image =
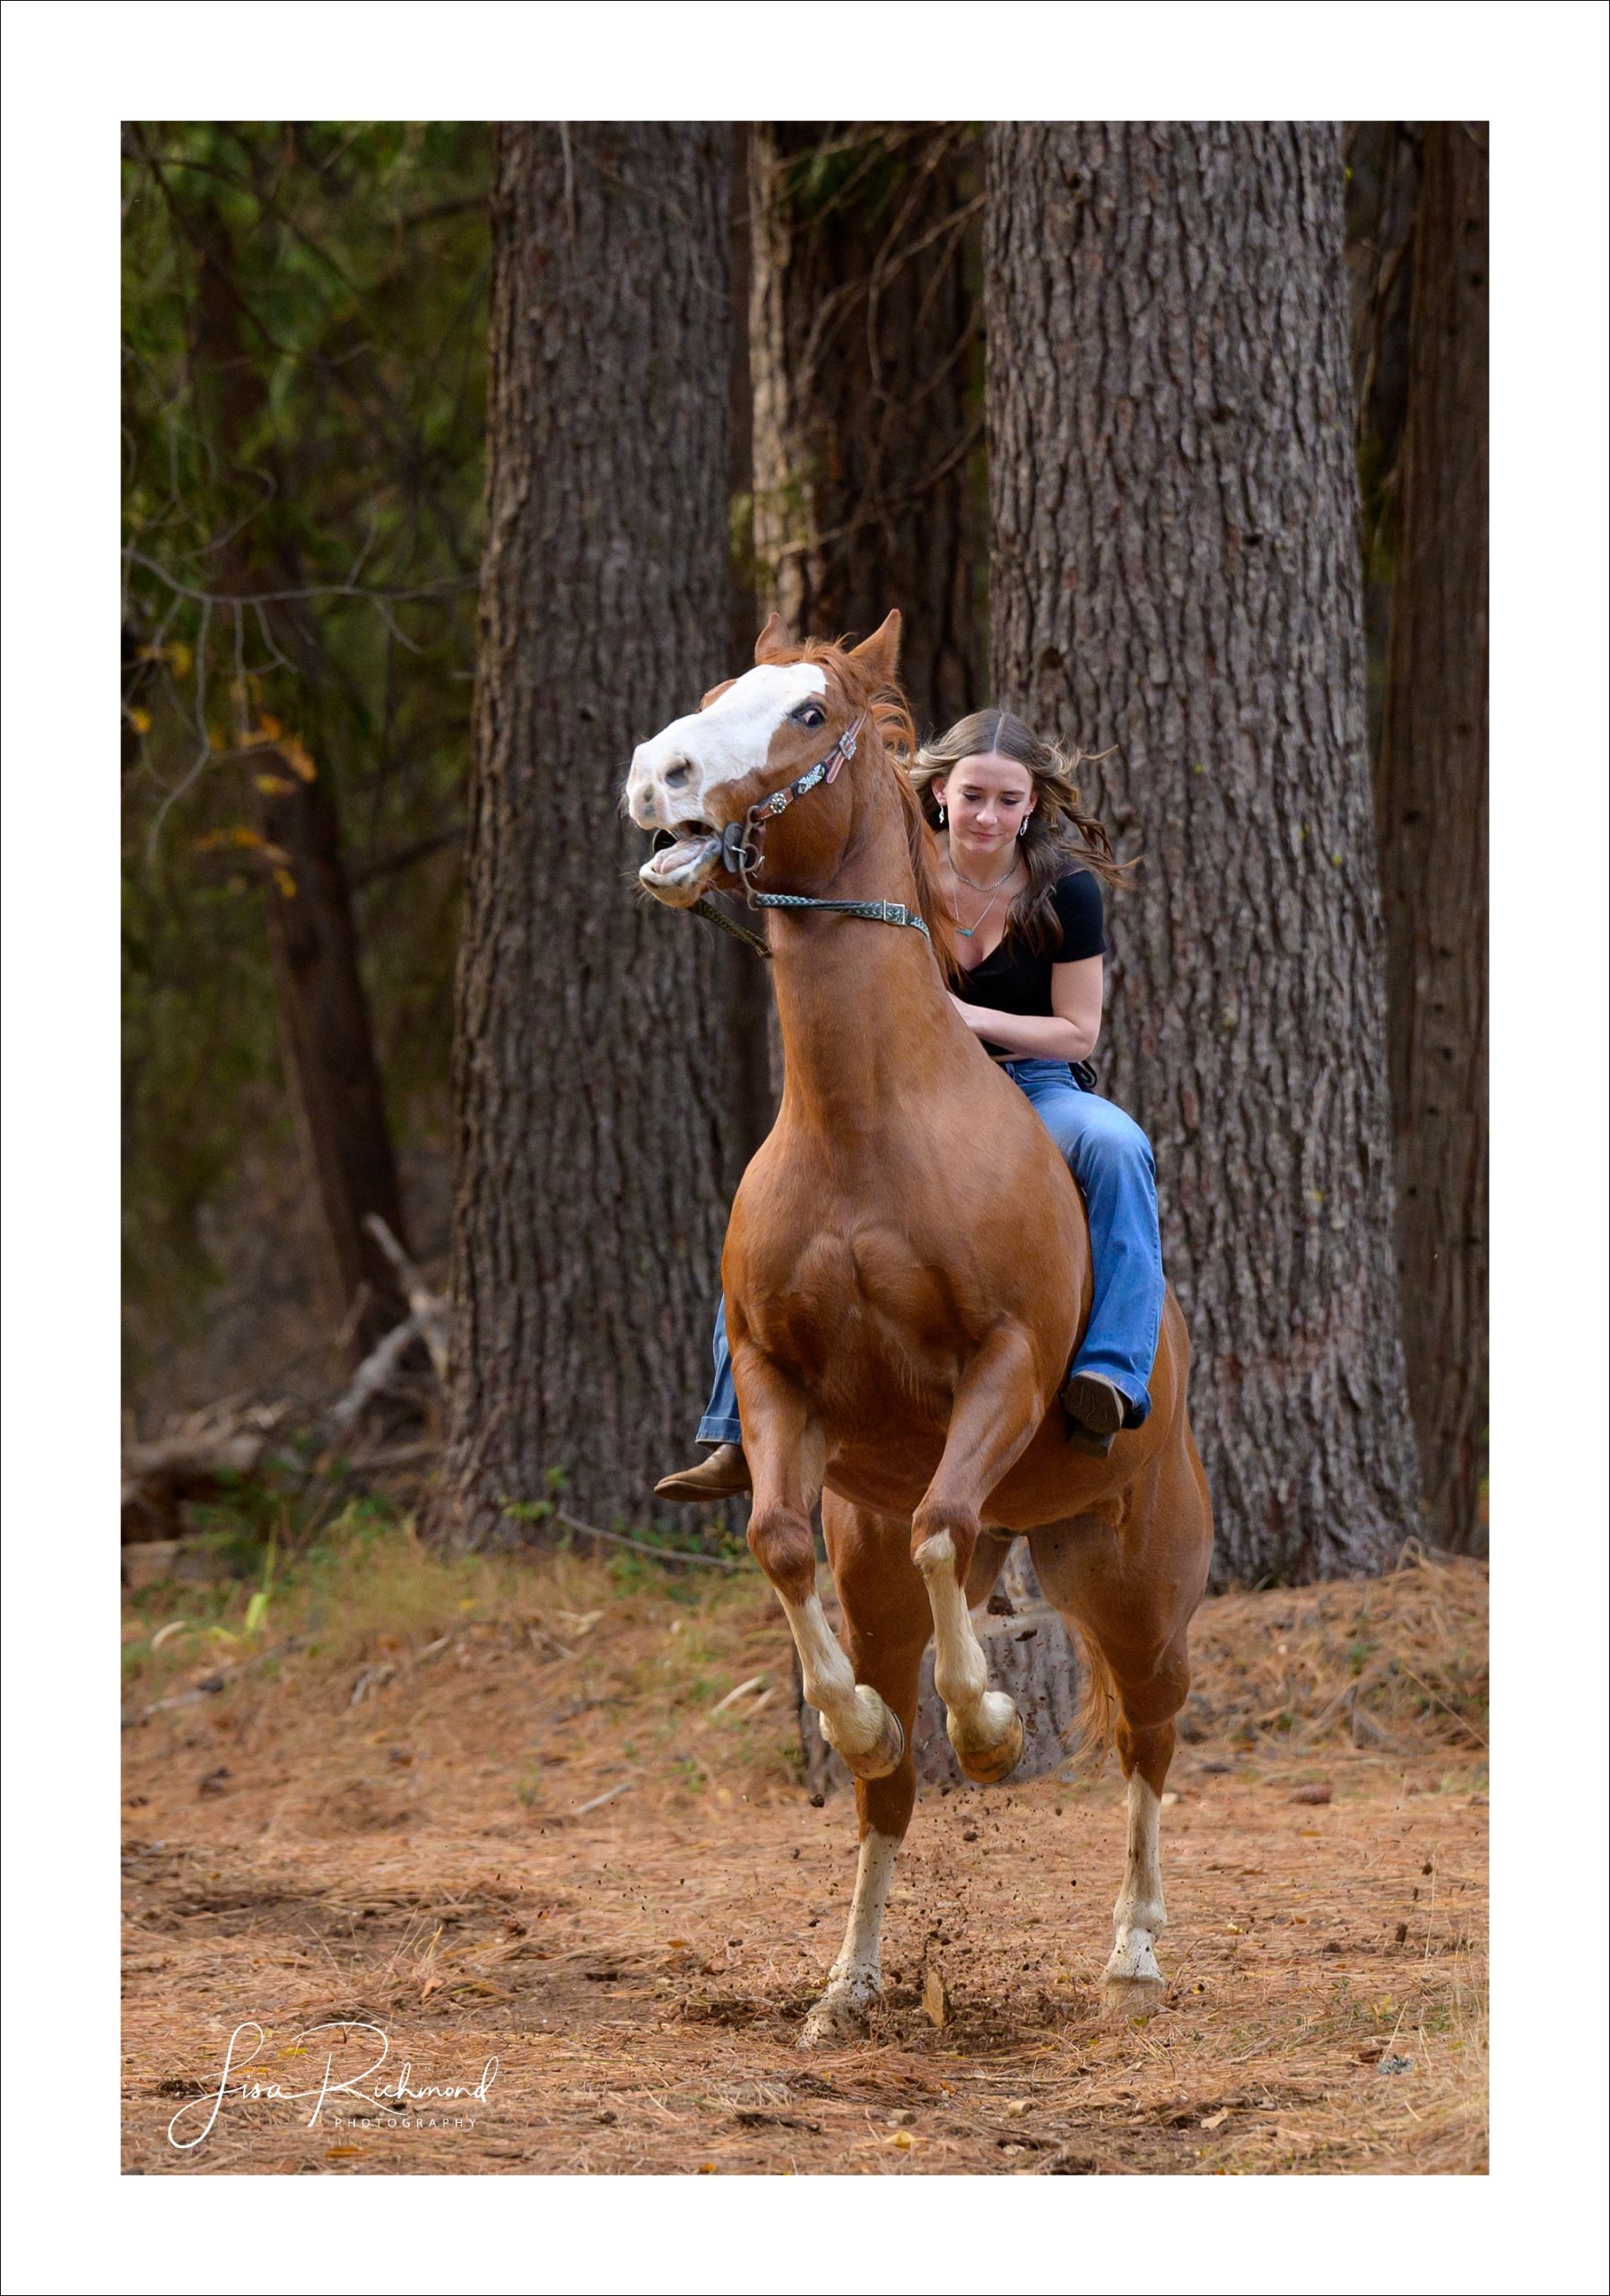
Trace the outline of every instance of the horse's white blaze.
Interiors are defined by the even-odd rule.
[[[635,750],[627,782],[628,806],[632,821],[643,829],[673,828],[681,822],[709,818],[709,799],[725,785],[743,780],[766,765],[772,737],[792,711],[808,699],[825,695],[826,674],[819,664],[760,665],[743,674],[709,707],[679,718]]]
[[[888,1711],[878,1692],[866,1685],[857,1685],[849,1661],[829,1625],[819,1597],[814,1592],[802,1605],[779,1594],[799,1654],[805,1698],[821,1717],[822,1734],[851,1766],[873,1754],[883,1740]]]
[[[1166,1926],[1160,1859],[1160,1798],[1136,1770],[1128,1781],[1126,1867],[1123,1883],[1114,1910],[1115,1946],[1104,1973],[1109,1979],[1157,1980],[1161,1978],[1152,1948]]]
[[[869,1831],[860,1844],[855,1888],[845,1938],[830,1973],[830,1985],[876,1989],[880,1981],[881,1928],[900,1845],[900,1840]]]

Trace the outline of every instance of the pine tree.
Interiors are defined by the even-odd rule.
[[[1377,1567],[1418,1523],[1416,1459],[1399,1341],[1381,912],[1366,748],[1339,132],[1326,125],[1005,126],[989,131],[985,265],[990,439],[992,651],[996,698],[1043,730],[1108,753],[1086,782],[1121,851],[1139,856],[1132,889],[1110,903],[1110,1006],[1097,1057],[1101,1085],[1151,1133],[1158,1155],[1165,1263],[1192,1327],[1192,1415],[1214,1496],[1221,1575],[1305,1577]]]

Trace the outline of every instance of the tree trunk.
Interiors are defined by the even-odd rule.
[[[282,1052],[305,1162],[316,1184],[340,1298],[348,1360],[353,1369],[409,1313],[393,1270],[365,1222],[379,1215],[405,1248],[407,1239],[345,868],[339,817],[326,777],[316,770],[313,780],[280,770],[262,778],[283,786],[259,792],[259,827],[270,854],[287,857],[272,868],[266,896]],[[268,750],[264,763],[278,768],[279,757]]]
[[[1426,123],[1414,242],[1407,411],[1399,469],[1399,520],[1376,793],[1387,937],[1391,1085],[1398,1206],[1397,1256],[1410,1394],[1421,1446],[1429,1518],[1438,1539],[1463,1549],[1483,1543],[1487,1410],[1487,1001],[1488,151],[1484,124]]]
[[[1378,1567],[1417,1524],[1416,1465],[1398,1333],[1380,911],[1366,750],[1339,140],[1336,126],[1056,125],[990,130],[986,257],[992,519],[992,649],[997,698],[1047,732],[1114,752],[1086,778],[1120,850],[1140,856],[1132,889],[1111,901],[1109,1013],[1098,1057],[1101,1086],[1146,1126],[1157,1150],[1165,1259],[1193,1332],[1193,1417],[1215,1502],[1220,1578],[1310,1578]]]
[[[731,630],[726,675],[750,665],[756,637],[771,609],[760,602],[757,587],[754,522],[754,424],[749,313],[753,272],[749,191],[752,129],[739,123],[730,132],[731,188],[732,309],[729,411],[729,591]],[[766,964],[737,940],[721,936],[728,1005],[741,1053],[733,1135],[740,1168],[727,1174],[724,1192],[730,1202],[747,1161],[770,1129],[780,1101],[782,1083],[781,1040]]]
[[[299,1142],[321,1210],[330,1279],[350,1369],[408,1313],[390,1265],[364,1222],[376,1213],[405,1242],[399,1187],[344,862],[339,813],[326,773],[300,744],[292,752],[262,747],[256,794],[282,1055]],[[265,428],[266,396],[262,361],[246,352],[234,242],[220,209],[209,202],[189,217],[199,271],[192,318],[199,396],[210,407],[221,476],[233,485],[253,464],[270,472],[278,501],[289,493],[270,445],[251,444]],[[301,573],[294,545],[257,517],[232,517],[215,561],[222,588],[235,597],[298,588]],[[321,664],[292,603],[261,609],[282,649],[300,662],[315,694]],[[247,499],[261,510],[262,483],[247,478]]]
[[[1347,174],[1345,201],[1361,534],[1368,730],[1372,771],[1379,761],[1382,700],[1397,535],[1401,448],[1408,400],[1414,225],[1420,171],[1421,135],[1413,122],[1350,122],[1346,133]]]
[[[754,534],[763,610],[775,604],[796,636],[870,632],[896,604],[906,617],[901,673],[920,731],[942,729],[983,700],[982,522],[978,466],[981,449],[978,144],[966,127],[767,124],[751,131],[753,259],[751,344],[754,399]]]
[[[451,1283],[457,1329],[437,1531],[477,1544],[512,1532],[509,1506],[539,1506],[561,1474],[573,1508],[596,1521],[642,1517],[652,1482],[685,1454],[706,1385],[742,1052],[730,1028],[718,935],[640,899],[631,879],[647,848],[618,807],[631,751],[735,667],[728,659],[729,140],[726,129],[694,124],[503,126],[495,155],[487,533],[455,1067],[459,1147]]]

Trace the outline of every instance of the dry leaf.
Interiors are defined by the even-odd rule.
[[[1224,2125],[1230,2117],[1227,2109],[1222,2109],[1199,2122],[1200,2128],[1206,2132],[1213,2132]]]
[[[1292,1804],[1325,1806],[1332,1801],[1333,1789],[1329,1784],[1310,1784],[1298,1787],[1287,1797]]]
[[[936,1967],[929,1966],[925,1980],[921,2005],[924,2013],[936,2027],[943,2028],[948,2020],[950,2005],[944,1978]]]

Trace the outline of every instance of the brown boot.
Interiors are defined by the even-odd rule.
[[[740,1445],[729,1442],[719,1445],[709,1457],[689,1470],[663,1478],[655,1487],[656,1497],[683,1503],[711,1503],[751,1490],[751,1479],[747,1461]]]
[[[1127,1410],[1126,1398],[1113,1383],[1097,1374],[1077,1374],[1068,1379],[1059,1398],[1068,1420],[1067,1440],[1076,1450],[1102,1458],[1110,1454],[1114,1438],[1123,1426]]]

